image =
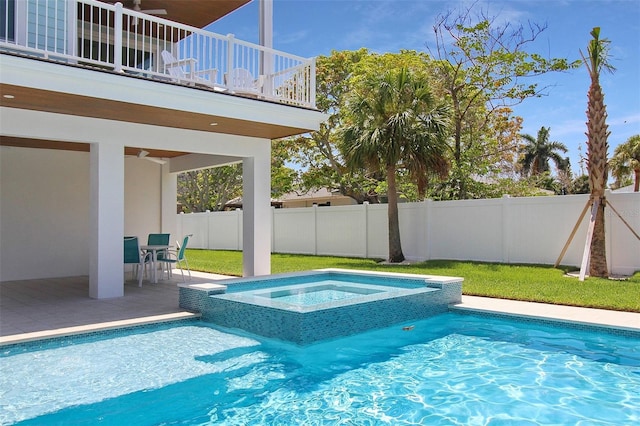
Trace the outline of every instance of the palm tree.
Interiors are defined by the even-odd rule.
[[[564,144],[556,141],[549,141],[550,128],[545,128],[543,125],[538,132],[536,138],[528,134],[521,134],[520,137],[526,141],[523,154],[519,161],[522,166],[523,174],[534,176],[550,171],[550,160],[554,162],[559,171],[566,169],[566,160],[558,152],[566,153],[568,150]]]
[[[412,75],[405,67],[399,70],[390,70],[380,78],[373,78],[365,82],[362,91],[354,94],[347,110],[350,120],[344,130],[341,149],[346,162],[352,169],[364,167],[374,171],[384,170],[387,183],[388,195],[389,262],[402,262],[404,258],[401,245],[398,212],[398,198],[396,182],[396,175],[398,168],[405,167],[423,190],[426,183],[426,175],[430,172],[447,173],[448,165],[445,157],[448,117],[446,107],[436,104],[425,79]]]
[[[613,176],[616,178],[617,182],[621,182],[625,178],[633,172],[634,176],[634,192],[639,192],[640,186],[640,134],[632,136],[624,143],[619,145],[614,151],[614,155],[609,164]]]
[[[615,68],[608,63],[608,54],[609,40],[599,38],[600,28],[595,26],[590,34],[593,37],[587,48],[587,58],[580,52],[590,77],[591,82],[588,93],[587,124],[587,167],[589,175],[589,181],[592,203],[599,201],[590,248],[590,259],[589,276],[608,277],[606,258],[605,231],[604,223],[605,193],[608,172],[607,167],[607,139],[610,134],[606,120],[607,115],[603,92],[599,80],[601,70],[613,72]]]

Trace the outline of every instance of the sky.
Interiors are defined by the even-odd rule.
[[[413,0],[273,0],[273,48],[304,57],[327,56],[334,50],[355,50],[364,47],[375,53],[395,52],[406,49],[428,52],[428,46],[434,47],[433,26],[438,15],[470,6],[480,9],[500,22],[528,26],[528,22],[548,26],[526,50],[550,58],[580,59],[580,51],[585,53],[593,27],[601,27],[601,38],[610,39],[610,62],[617,69],[613,74],[601,73],[600,80],[605,96],[610,134],[608,152],[611,157],[616,146],[640,132],[640,0],[489,0],[467,1]],[[535,137],[542,126],[550,128],[550,140],[564,143],[568,148],[574,174],[586,173],[586,165],[580,163],[580,150],[586,158],[586,123],[587,93],[590,83],[587,69],[583,66],[578,69],[539,77],[539,86],[548,86],[543,97],[529,99],[514,109],[514,113],[524,119],[522,132]],[[221,34],[233,33],[239,39],[258,43],[258,1],[255,0],[207,28]]]

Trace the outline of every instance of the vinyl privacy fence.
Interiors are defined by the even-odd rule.
[[[403,203],[399,207],[402,247],[406,258],[415,261],[434,259],[467,260],[510,263],[554,264],[558,258],[588,200],[588,194],[549,197],[507,198],[498,199]],[[387,205],[364,205],[279,209],[271,209],[272,252],[385,259],[388,253]],[[242,210],[237,211],[178,214],[178,235],[193,234],[190,244],[190,248],[242,250]],[[615,274],[630,274],[640,269],[640,242],[612,209],[606,208],[607,255],[610,271]],[[607,199],[636,233],[640,234],[640,193],[609,193]],[[574,237],[561,263],[579,267],[582,260],[589,219],[588,212],[580,223]]]

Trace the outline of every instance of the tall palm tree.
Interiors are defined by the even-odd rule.
[[[609,163],[610,168],[614,177],[619,182],[629,175],[633,172],[634,176],[634,192],[639,192],[640,188],[640,134],[632,136],[624,143],[619,145],[614,151],[614,155]]]
[[[608,49],[610,41],[606,39],[600,39],[600,27],[594,27],[590,34],[592,37],[587,48],[587,58],[580,52],[590,77],[591,82],[588,92],[587,125],[587,165],[592,202],[599,201],[599,206],[597,210],[590,250],[590,259],[589,276],[608,277],[608,270],[606,260],[606,255],[604,214],[605,202],[605,191],[608,173],[607,166],[607,139],[610,134],[606,120],[607,115],[603,92],[599,80],[601,70],[612,72],[616,69],[608,63]]]
[[[550,128],[545,128],[543,125],[538,132],[536,138],[528,134],[521,134],[520,137],[526,141],[523,154],[519,162],[522,166],[524,174],[535,176],[550,171],[550,160],[554,162],[559,171],[565,166],[565,158],[561,156],[558,152],[566,153],[568,150],[564,144],[556,141],[549,141]]]
[[[398,215],[398,198],[396,182],[396,175],[398,168],[405,167],[418,183],[419,188],[424,188],[425,180],[420,180],[429,172],[447,173],[448,165],[445,156],[448,121],[447,108],[435,102],[426,80],[413,75],[407,68],[396,70],[390,70],[380,78],[372,78],[364,83],[363,90],[354,94],[349,105],[347,113],[350,119],[344,130],[341,149],[346,162],[352,168],[367,168],[374,171],[381,170],[385,172],[388,190],[389,262],[401,262],[405,259],[402,251]]]

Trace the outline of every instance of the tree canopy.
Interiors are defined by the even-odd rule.
[[[429,174],[445,175],[449,169],[445,154],[448,122],[448,110],[443,104],[436,101],[430,90],[426,77],[415,73],[404,67],[399,69],[391,69],[381,75],[369,75],[369,80],[362,80],[348,100],[345,111],[346,123],[340,148],[348,166],[352,169],[363,169],[385,174],[387,186],[389,235],[389,262],[402,262],[404,258],[401,246],[398,213],[397,171],[403,167],[416,182],[419,188],[427,186],[424,181]]]

